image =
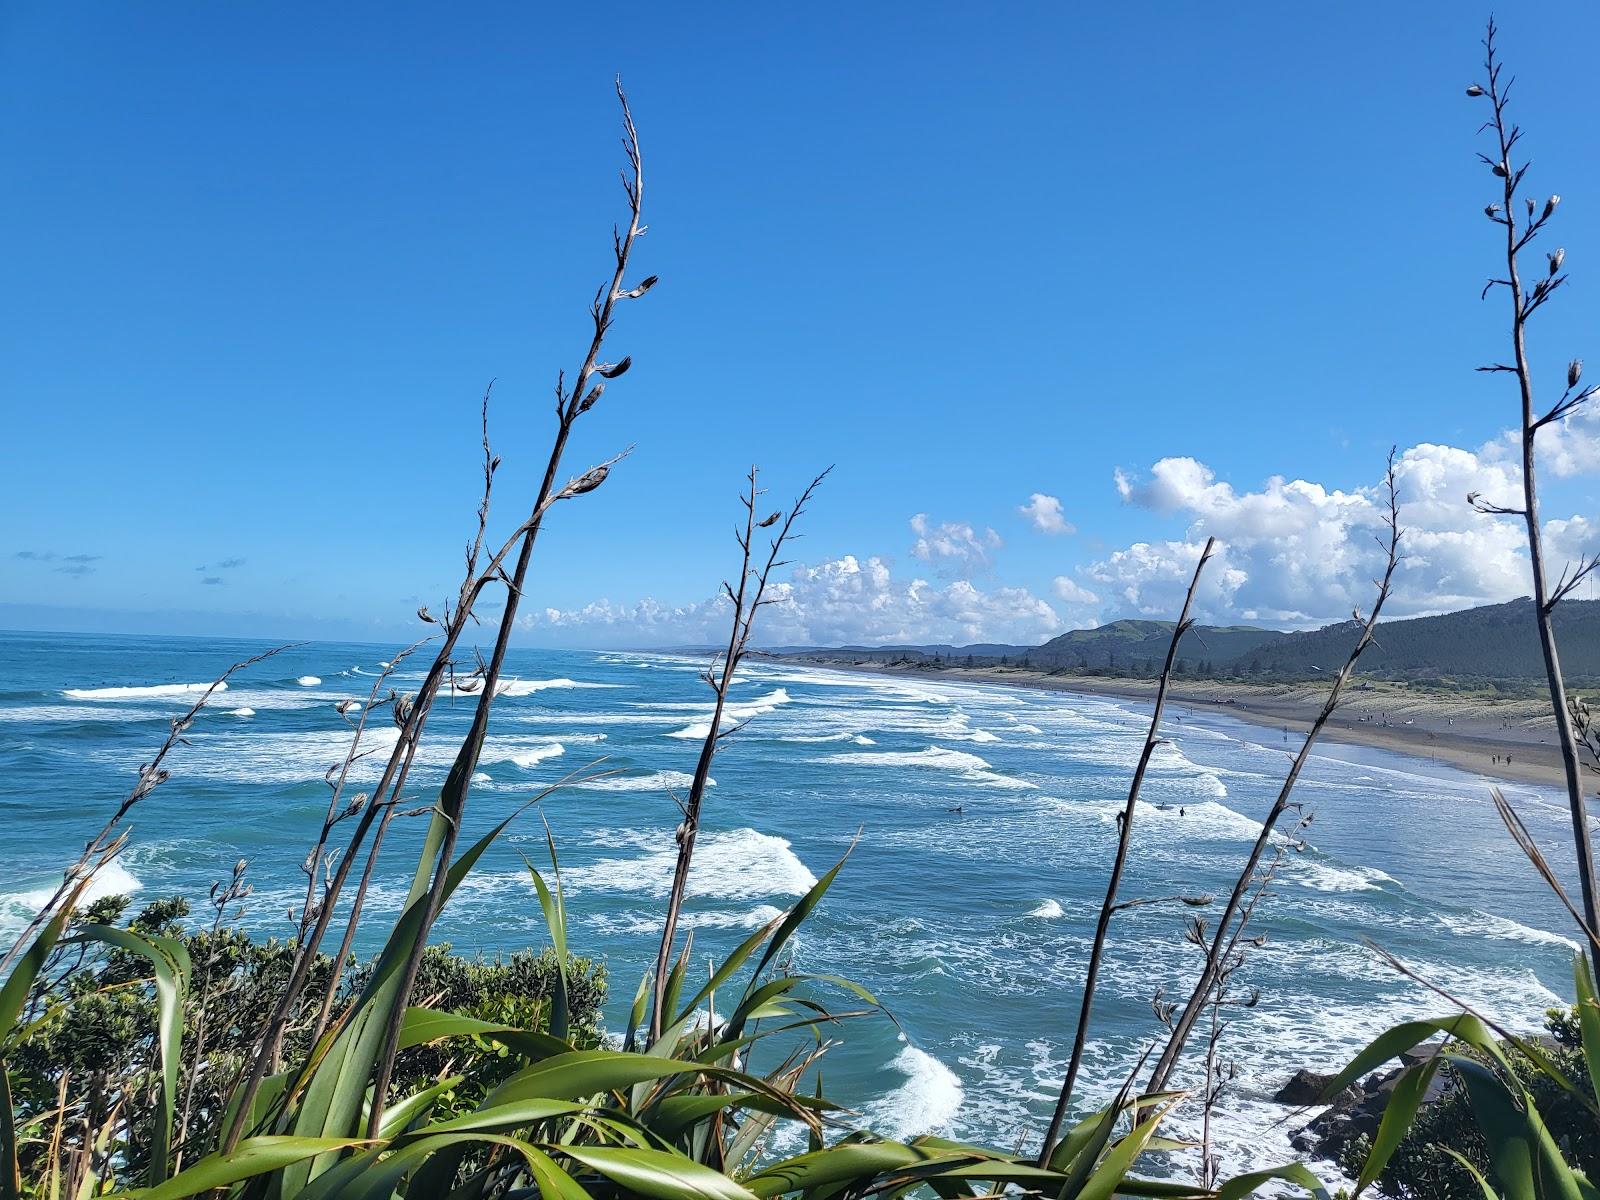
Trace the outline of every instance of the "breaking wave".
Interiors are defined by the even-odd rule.
[[[213,686],[208,682],[136,686],[66,689],[61,693],[70,698],[80,700],[131,700],[185,698],[197,698]],[[218,692],[227,690],[227,682],[219,682],[214,685]]]

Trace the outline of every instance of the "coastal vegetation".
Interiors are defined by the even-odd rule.
[[[1227,895],[1125,896],[1122,887],[1145,769],[1163,742],[1163,716],[1211,549],[1201,552],[1184,610],[1151,641],[1162,642],[1152,716],[1130,783],[1081,991],[1076,1039],[1052,1118],[1031,1144],[1008,1152],[934,1136],[882,1139],[827,1094],[826,1056],[846,1052],[852,1022],[891,1020],[887,999],[825,971],[798,970],[795,942],[850,856],[704,972],[677,928],[714,758],[742,723],[725,704],[789,540],[822,477],[770,512],[753,468],[741,499],[738,570],[724,586],[730,635],[705,670],[712,706],[673,844],[674,869],[658,946],[621,1029],[600,1028],[603,973],[572,946],[555,839],[527,867],[549,944],[499,962],[458,958],[430,940],[439,916],[490,846],[549,793],[540,791],[474,842],[464,837],[477,769],[540,532],[562,505],[603,488],[622,453],[569,476],[563,462],[576,427],[632,363],[603,354],[621,312],[656,286],[631,272],[643,225],[644,165],[631,113],[622,91],[625,218],[613,231],[611,267],[590,308],[592,330],[575,372],[557,377],[553,435],[540,486],[498,541],[489,535],[498,466],[483,400],[482,492],[457,594],[417,617],[431,635],[396,656],[352,720],[348,752],[327,772],[328,809],[310,841],[291,939],[255,944],[234,927],[248,884],[245,863],[216,884],[208,922],[191,929],[183,900],[151,904],[128,921],[122,900],[88,901],[89,886],[128,846],[127,818],[180,767],[185,738],[215,693],[208,691],[182,716],[0,965],[0,1198],[133,1194],[153,1200],[224,1194],[257,1200],[346,1197],[750,1200],[1025,1194],[1084,1200],[1126,1196],[1235,1200],[1268,1185],[1326,1198],[1326,1187],[1305,1163],[1272,1163],[1226,1178],[1210,1142],[1209,1113],[1226,1090],[1229,1013],[1257,1003],[1246,970],[1260,939],[1259,905],[1302,842],[1309,816],[1294,795],[1300,772],[1358,672],[1366,669],[1406,542],[1390,468],[1383,570],[1364,615],[1324,633],[1341,647],[1326,663],[1326,692]],[[1376,1130],[1349,1164],[1359,1192],[1381,1181],[1403,1194],[1578,1198],[1597,1194],[1587,1177],[1600,1110],[1600,1018],[1588,953],[1575,959],[1573,1015],[1560,1018],[1552,1050],[1459,1003],[1428,979],[1442,1012],[1385,1031],[1318,1092],[1328,1102],[1371,1072],[1399,1060]],[[1590,950],[1600,949],[1580,754],[1586,709],[1568,708],[1554,612],[1597,562],[1580,563],[1549,585],[1541,555],[1532,452],[1535,433],[1591,397],[1574,364],[1557,405],[1536,416],[1523,327],[1564,280],[1557,254],[1539,284],[1521,286],[1518,255],[1552,218],[1555,201],[1517,217],[1522,179],[1491,27],[1486,77],[1468,92],[1492,105],[1496,154],[1484,159],[1504,190],[1487,215],[1505,228],[1515,364],[1524,415],[1526,493],[1516,506],[1484,503],[1485,516],[1523,515],[1530,535],[1533,603],[1527,606],[1561,740],[1582,886],[1575,900],[1502,799],[1509,840],[1560,896]],[[1080,1095],[1082,1048],[1093,1027],[1100,964],[1119,949],[1111,930],[1128,909],[1161,905],[1198,959],[1187,996],[1153,996],[1151,1042],[1112,1095]],[[473,718],[437,795],[418,809],[407,787],[437,694],[468,695]],[[391,821],[409,812],[428,824],[399,916],[377,931],[369,907]],[[354,792],[350,774],[374,717],[398,731],[372,787]],[[1181,1142],[1163,1125],[1182,1104],[1202,1111],[1199,1139]],[[431,654],[419,689],[393,687],[394,664]],[[382,947],[365,962],[353,956],[359,929]],[[1243,654],[1266,650],[1251,631],[1231,631]],[[472,654],[469,630],[482,618],[491,636]],[[1437,1079],[1449,1099],[1424,1107]],[[562,782],[603,777],[601,763]]]

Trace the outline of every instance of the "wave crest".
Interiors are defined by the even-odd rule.
[[[197,697],[213,687],[212,682],[94,688],[74,688],[64,689],[62,694],[70,698],[80,700],[131,700]],[[228,684],[224,681],[215,683],[215,688],[218,692],[227,690]]]

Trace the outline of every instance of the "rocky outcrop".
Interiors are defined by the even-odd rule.
[[[1275,1103],[1296,1108],[1308,1107],[1322,1103],[1321,1096],[1335,1076],[1300,1068],[1291,1079],[1271,1097]]]
[[[1426,1060],[1442,1050],[1440,1043],[1424,1043],[1401,1055],[1402,1066],[1375,1073],[1348,1088],[1331,1102],[1327,1109],[1293,1134],[1291,1140],[1295,1148],[1319,1158],[1337,1161],[1343,1150],[1361,1136],[1372,1137],[1376,1132],[1394,1087],[1405,1068]],[[1323,1093],[1334,1076],[1301,1070],[1273,1098],[1279,1103],[1300,1107],[1321,1103]],[[1435,1073],[1421,1102],[1425,1106],[1444,1095],[1449,1085],[1447,1074]]]

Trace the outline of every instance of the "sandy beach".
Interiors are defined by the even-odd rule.
[[[1326,739],[1370,746],[1441,761],[1474,772],[1514,782],[1560,786],[1563,782],[1552,714],[1546,701],[1528,697],[1497,699],[1446,696],[1415,691],[1398,684],[1357,679],[1322,735]],[[1310,684],[1263,685],[1208,681],[1174,683],[1169,689],[1169,711],[1178,719],[1187,707],[1212,709],[1254,724],[1297,732],[1307,729],[1324,702],[1327,690]],[[806,655],[783,655],[784,660],[835,669],[998,684],[1080,694],[1107,695],[1149,703],[1154,699],[1156,680],[1075,675],[1059,676],[1015,667],[933,668],[889,666],[874,662],[851,663]],[[1589,794],[1600,794],[1600,775],[1590,774]]]

